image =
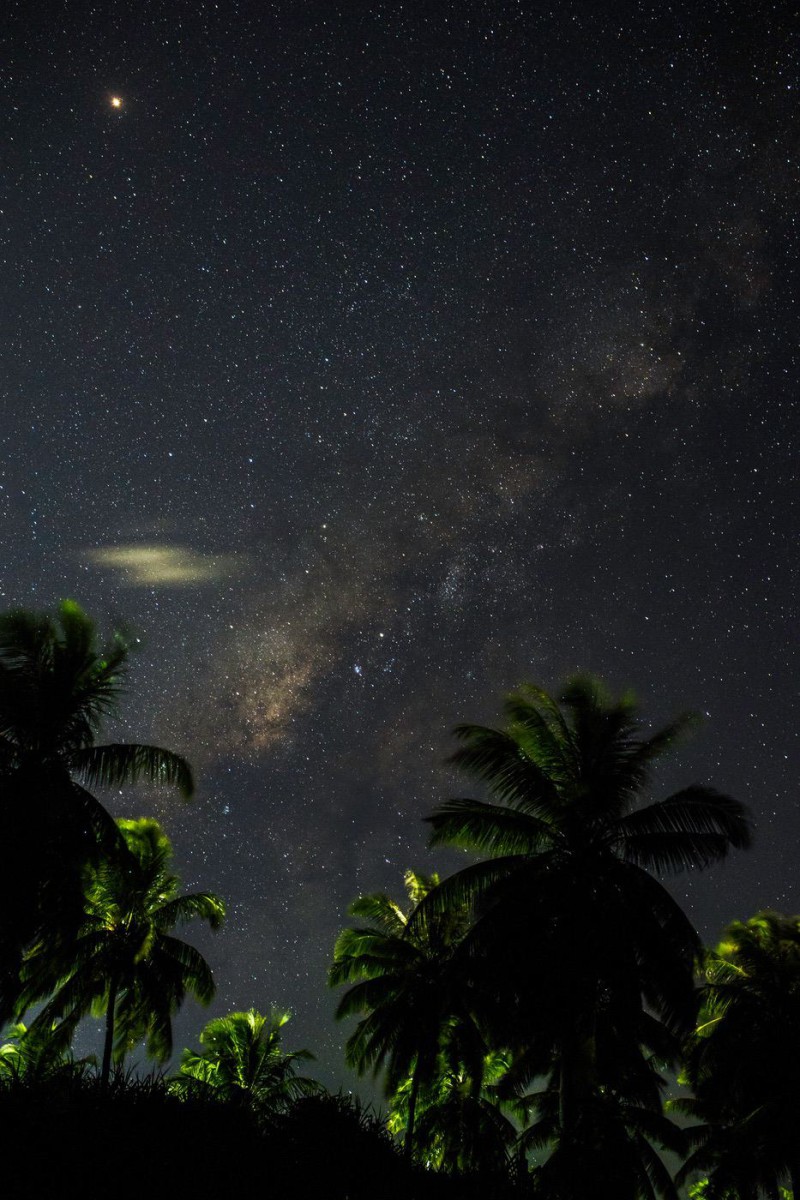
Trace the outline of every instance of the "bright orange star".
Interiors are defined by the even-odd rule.
[[[115,95],[111,97],[110,102],[112,107],[116,109],[120,109],[123,104],[121,97]]]

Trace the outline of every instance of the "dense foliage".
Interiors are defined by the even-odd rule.
[[[179,1074],[173,1081],[172,1088],[179,1095],[208,1095],[228,1103],[245,1107],[263,1122],[288,1111],[297,1100],[320,1093],[320,1085],[313,1080],[297,1073],[299,1065],[314,1058],[307,1050],[285,1051],[282,1046],[282,1031],[291,1014],[275,1011],[265,1016],[252,1009],[246,1012],[236,1012],[210,1021],[200,1035],[200,1053],[185,1049],[182,1055]]]
[[[172,934],[175,925],[200,918],[217,930],[224,917],[224,905],[216,895],[204,892],[181,894],[179,880],[171,871],[172,848],[159,823],[152,819],[118,820],[121,838],[104,857],[84,868],[84,916],[72,939],[54,950],[46,938],[27,952],[21,971],[22,990],[17,1003],[23,1008],[46,999],[34,1025],[48,1029],[59,1020],[72,1027],[87,1013],[105,1018],[105,1040],[101,1076],[107,1082],[113,1055],[118,1063],[144,1038],[149,1056],[162,1063],[172,1055],[172,1018],[188,994],[207,1005],[215,993],[210,967],[198,951]]]
[[[4,800],[4,833],[15,853],[5,856],[0,886],[0,1016],[8,1017],[15,1007],[19,967],[25,950],[34,942],[46,943],[56,951],[61,942],[68,942],[83,919],[82,874],[88,863],[100,861],[120,843],[117,827],[90,789],[97,786],[119,787],[141,781],[173,787],[188,799],[194,788],[191,770],[183,758],[163,748],[138,744],[97,744],[105,720],[116,712],[126,672],[130,640],[119,632],[104,646],[99,645],[94,624],[77,604],[66,600],[55,617],[16,610],[0,615],[0,768]]]
[[[676,1200],[682,1187],[709,1200],[757,1200],[800,1182],[795,1084],[800,1062],[800,919],[770,912],[731,925],[716,951],[704,951],[688,918],[660,880],[666,873],[703,868],[750,844],[749,818],[739,802],[697,784],[655,801],[650,794],[653,766],[692,723],[685,715],[656,733],[642,726],[631,697],[612,698],[594,680],[575,679],[558,699],[530,686],[506,698],[504,728],[462,725],[452,761],[484,794],[446,801],[430,818],[432,843],[469,850],[475,861],[446,879],[405,872],[406,902],[378,893],[357,898],[334,948],[330,985],[344,988],[336,1015],[355,1022],[346,1042],[346,1060],[360,1072],[381,1073],[389,1108],[385,1122],[349,1098],[331,1096],[304,1072],[311,1054],[282,1045],[289,1013],[236,1012],[209,1021],[170,1079],[126,1077],[120,1067],[137,1044],[157,1063],[172,1057],[172,1020],[187,994],[207,1003],[215,990],[209,965],[174,929],[197,919],[219,928],[224,903],[210,892],[181,893],[168,837],[153,819],[113,821],[89,789],[145,780],[192,794],[192,772],[182,758],[158,747],[97,742],[104,720],[117,708],[130,642],[118,634],[101,650],[91,621],[74,603],[64,603],[55,618],[18,611],[0,617],[0,762],[7,828],[23,847],[0,881],[0,1008],[16,1020],[0,1049],[0,1122],[17,1153],[4,1179],[8,1195],[43,1195],[61,1188],[61,1163],[86,1153],[99,1177],[115,1175],[115,1196],[181,1191],[237,1197],[269,1189],[297,1195],[510,1198]],[[105,1018],[102,1053],[76,1062],[70,1045],[86,1014]],[[679,1071],[687,1094],[664,1106],[667,1081]],[[48,1155],[33,1149],[46,1127]],[[214,1145],[213,1154],[175,1150]]]
[[[797,1088],[800,1040],[800,918],[765,911],[748,920],[731,923],[717,948],[707,951],[703,959],[700,990],[701,1004],[697,1027],[684,1052],[684,1082],[692,1088],[694,1096],[677,1101],[676,1108],[700,1122],[693,1130],[694,1151],[684,1169],[684,1175],[699,1167],[711,1172],[705,1195],[711,1200],[759,1194],[777,1195],[781,1185],[789,1185],[800,1195],[800,1099]]]

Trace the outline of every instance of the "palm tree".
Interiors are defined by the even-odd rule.
[[[199,1085],[225,1101],[243,1103],[262,1117],[270,1117],[287,1110],[294,1101],[306,1096],[320,1094],[324,1089],[314,1080],[296,1074],[298,1064],[314,1058],[307,1050],[288,1052],[281,1048],[282,1030],[290,1018],[290,1013],[274,1010],[265,1016],[252,1009],[246,1012],[236,1012],[211,1020],[200,1034],[201,1049],[199,1054],[187,1049],[183,1051],[179,1075],[173,1081],[173,1088],[179,1092],[187,1093]]]
[[[738,802],[709,788],[695,785],[643,807],[653,763],[674,744],[691,720],[683,715],[660,731],[643,734],[632,698],[612,700],[596,681],[582,678],[570,682],[558,703],[540,689],[528,685],[506,699],[506,729],[461,725],[455,731],[463,746],[452,756],[452,763],[488,789],[490,800],[453,799],[431,816],[432,844],[456,846],[488,856],[444,881],[420,906],[415,921],[419,930],[452,907],[472,906],[476,916],[464,943],[475,987],[496,1000],[495,1017],[505,1044],[517,1050],[534,1046],[546,1073],[557,1068],[561,1139],[577,1138],[581,1121],[603,1086],[604,1046],[639,1039],[647,1009],[673,1030],[687,1025],[692,1011],[694,956],[700,945],[695,930],[674,899],[652,873],[704,867],[724,858],[730,847],[747,847],[751,836],[745,810]],[[626,1056],[635,1064],[637,1051],[631,1046]]]
[[[609,1026],[598,1026],[591,1084],[580,1095],[580,1110],[572,1124],[566,1123],[561,1089],[565,1068],[557,1047],[535,1036],[530,1047],[518,1050],[499,1085],[499,1091],[524,1127],[518,1142],[518,1152],[538,1163],[533,1172],[536,1183],[544,1195],[571,1200],[596,1192],[598,1179],[603,1179],[606,1192],[614,1197],[677,1200],[677,1191],[659,1151],[666,1150],[682,1157],[687,1146],[683,1131],[664,1114],[662,1097],[667,1081],[662,1072],[676,1062],[676,1038],[650,1014],[643,1012],[639,1025],[632,1030],[617,1030]],[[541,1153],[547,1152],[546,1162],[541,1163]]]
[[[499,1086],[508,1069],[508,1056],[496,1051],[486,1055],[477,1077],[458,1057],[458,1038],[449,1039],[445,1030],[436,1071],[418,1096],[415,1126],[415,1154],[426,1166],[460,1173],[484,1171],[501,1172],[507,1168],[518,1137],[518,1127],[504,1110],[513,1106],[501,1097]],[[388,1124],[391,1133],[401,1136],[407,1128],[409,1101],[413,1080],[409,1077],[398,1089],[392,1101]]]
[[[118,632],[104,648],[99,647],[94,624],[74,601],[63,602],[56,617],[17,610],[0,615],[0,779],[4,795],[4,827],[7,843],[14,846],[0,879],[0,1017],[11,1011],[23,947],[47,934],[51,939],[81,918],[81,873],[85,864],[119,840],[114,822],[89,789],[96,787],[117,787],[138,781],[173,786],[187,799],[193,792],[192,772],[183,758],[159,747],[135,744],[95,744],[106,718],[115,713],[126,673],[129,641]]]
[[[628,1200],[678,1200],[678,1190],[656,1147],[682,1156],[685,1150],[684,1132],[660,1110],[601,1087],[585,1105],[579,1134],[566,1137],[561,1118],[558,1078],[556,1073],[539,1092],[524,1097],[525,1117],[534,1121],[520,1136],[519,1149],[527,1154],[544,1150],[549,1151],[545,1161],[532,1170],[536,1194],[563,1200],[598,1194],[601,1185],[603,1195]]]
[[[210,968],[198,950],[171,935],[175,925],[199,918],[217,930],[224,917],[224,905],[218,897],[206,891],[180,895],[180,880],[171,872],[172,846],[157,821],[148,818],[117,821],[125,848],[86,871],[84,920],[73,943],[56,956],[47,942],[33,947],[23,964],[24,1006],[53,993],[37,1017],[33,1027],[49,1026],[59,1017],[74,1022],[88,1013],[106,1018],[101,1077],[104,1086],[108,1081],[113,1056],[119,1064],[138,1041],[145,1037],[148,1054],[161,1063],[172,1054],[172,1018],[189,992],[204,1005],[210,1002],[215,990]]]
[[[466,927],[466,910],[449,908],[438,913],[436,919],[415,930],[409,924],[410,916],[423,898],[439,885],[438,875],[424,876],[408,870],[404,877],[410,908],[407,912],[385,894],[364,895],[350,906],[349,913],[361,922],[355,927],[344,929],[337,939],[329,980],[331,986],[351,984],[340,1000],[336,1013],[338,1019],[365,1013],[346,1043],[346,1061],[360,1073],[385,1069],[385,1092],[392,1099],[405,1086],[405,1153],[412,1155],[417,1104],[422,1090],[436,1079],[443,1037],[457,1034],[462,1058],[479,1078],[485,1046],[468,1009],[468,994],[460,987],[452,969],[454,952]]]
[[[800,1196],[800,1151],[796,1137],[800,1118],[797,1081],[800,1070],[800,917],[764,911],[746,921],[731,923],[716,950],[706,952],[703,964],[700,1011],[696,1031],[686,1044],[684,1081],[690,1084],[696,1097],[675,1102],[676,1109],[704,1123],[690,1131],[699,1147],[684,1167],[684,1177],[699,1169],[711,1169],[707,1196],[778,1194],[780,1185],[788,1185],[795,1196]]]
[[[71,1050],[71,1043],[74,1032],[74,1023],[68,1022],[55,1023],[50,1027],[27,1028],[22,1022],[13,1025],[5,1033],[5,1039],[0,1046],[0,1084],[13,1082],[38,1083],[66,1072],[82,1071],[88,1060],[74,1061]]]

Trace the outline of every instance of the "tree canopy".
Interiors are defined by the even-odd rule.
[[[131,640],[119,631],[102,647],[93,622],[75,601],[64,601],[55,616],[18,609],[0,615],[0,769],[6,838],[15,848],[0,879],[0,1017],[9,1015],[15,1003],[20,963],[25,947],[38,940],[71,937],[82,918],[82,871],[118,841],[117,826],[90,789],[98,787],[117,787],[142,781],[174,788],[185,798],[193,795],[193,773],[183,757],[154,745],[97,742],[106,721],[116,714],[125,679]]]
[[[85,870],[84,919],[74,940],[57,956],[47,941],[32,948],[24,962],[22,1007],[49,996],[34,1024],[50,1025],[56,1018],[73,1021],[90,1012],[106,1019],[106,1032],[102,1074],[107,1080],[112,1054],[120,1062],[142,1037],[146,1039],[148,1053],[158,1061],[165,1061],[172,1054],[172,1018],[188,993],[204,1004],[210,1003],[215,990],[210,968],[200,952],[171,933],[176,926],[199,918],[217,930],[226,913],[221,899],[209,892],[180,893],[180,880],[171,872],[172,849],[168,839],[155,819],[119,820],[122,843],[116,852]]]

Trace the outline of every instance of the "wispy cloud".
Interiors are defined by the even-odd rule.
[[[238,556],[201,553],[187,547],[178,545],[133,544],[104,547],[84,552],[84,557],[96,566],[109,567],[119,573],[124,583],[130,586],[166,587],[187,586],[218,582],[236,573],[243,566]]]

